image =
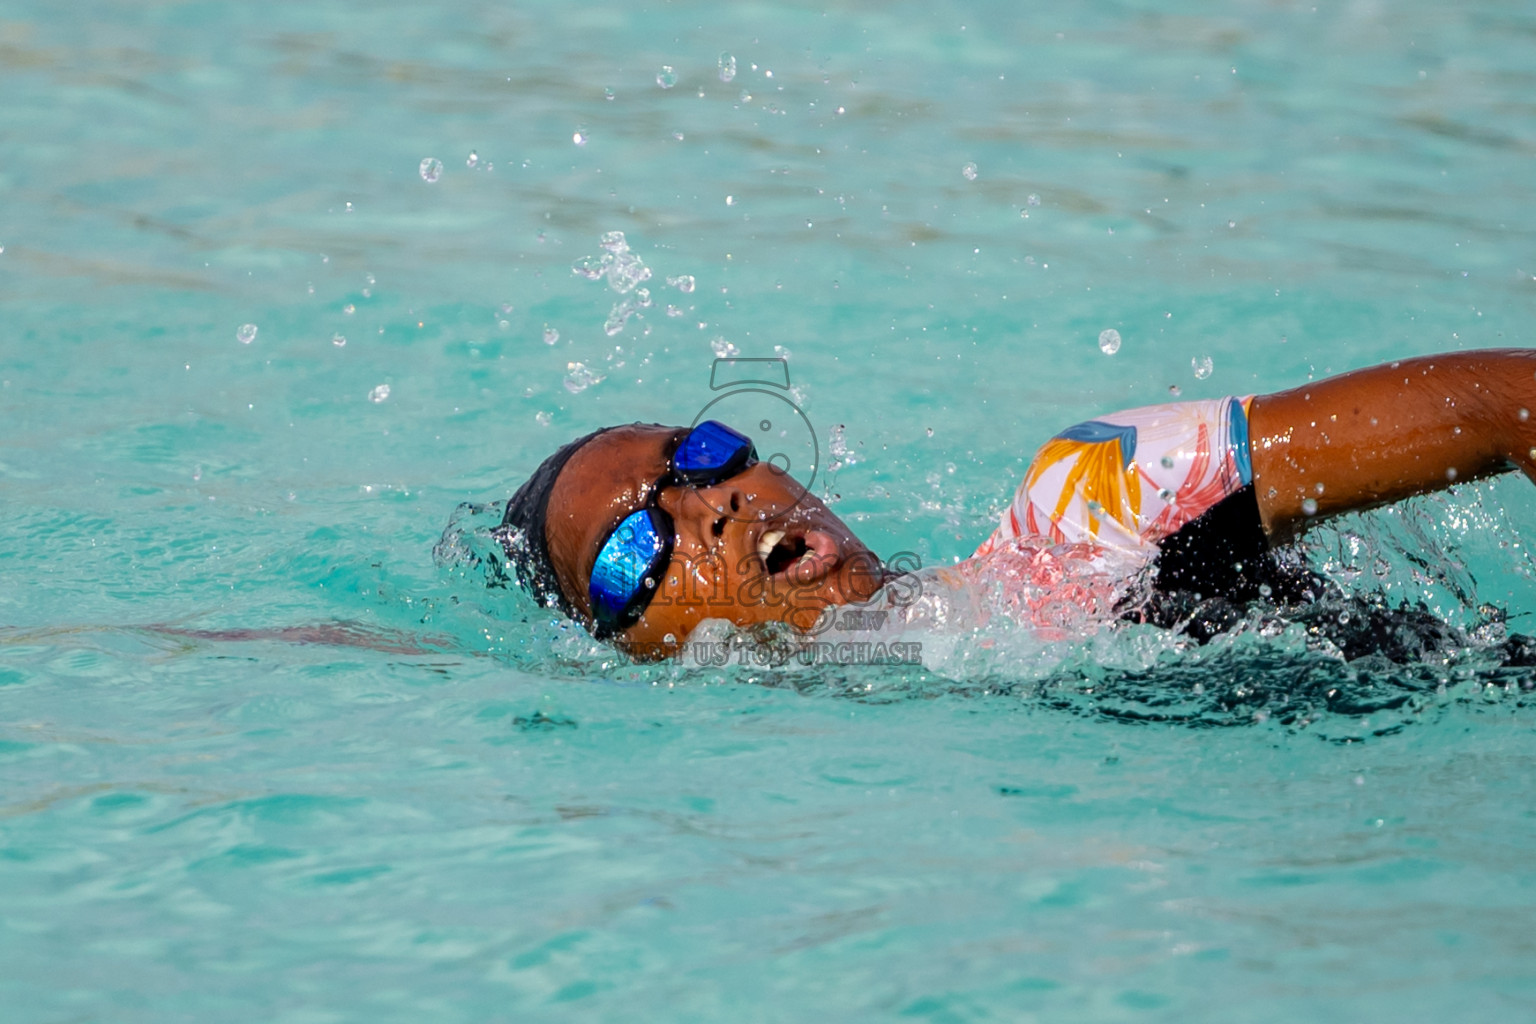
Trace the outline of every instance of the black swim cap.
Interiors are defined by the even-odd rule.
[[[542,606],[553,605],[570,618],[580,620],[581,616],[562,591],[549,554],[546,531],[549,498],[558,475],[572,456],[588,442],[611,428],[603,428],[569,442],[545,459],[508,501],[505,515],[496,535],[506,553],[518,584]]]

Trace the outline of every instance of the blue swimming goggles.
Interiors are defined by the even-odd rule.
[[[672,554],[676,536],[672,518],[656,503],[661,490],[670,486],[702,487],[717,484],[749,468],[759,460],[751,439],[717,421],[708,420],[695,425],[681,439],[669,460],[668,469],[652,486],[641,509],[626,516],[605,539],[598,552],[590,575],[589,596],[595,635],[602,640],[624,630],[641,617],[660,584]]]

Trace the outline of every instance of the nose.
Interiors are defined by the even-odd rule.
[[[658,502],[671,516],[679,533],[690,533],[705,546],[709,546],[710,539],[721,536],[728,518],[747,518],[751,496],[732,479],[708,486],[667,488],[658,496]]]

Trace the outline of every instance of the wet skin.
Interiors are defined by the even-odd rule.
[[[700,487],[670,486],[661,490],[656,503],[671,516],[677,536],[669,566],[658,581],[658,590],[640,620],[613,639],[626,653],[645,659],[673,656],[698,622],[715,617],[742,626],[781,621],[806,631],[827,606],[868,599],[879,589],[883,578],[877,559],[826,506],[778,468],[762,462],[718,484]],[[670,455],[684,429],[638,424],[608,430],[578,450],[562,470],[551,491],[545,537],[563,594],[590,621],[588,582],[598,549],[623,517],[642,507],[654,483],[666,472]],[[759,548],[782,533],[765,560]]]
[[[1265,529],[1272,543],[1286,543],[1310,526],[1335,515],[1367,509],[1516,468],[1536,482],[1536,352],[1526,348],[1461,352],[1412,358],[1361,369],[1255,399],[1250,412],[1250,447],[1256,495]]]

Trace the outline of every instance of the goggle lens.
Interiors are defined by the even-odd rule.
[[[672,469],[681,483],[706,484],[717,483],[741,471],[756,461],[756,453],[751,439],[718,421],[709,420],[699,423],[689,431],[673,456]]]
[[[659,583],[658,575],[665,570],[672,548],[672,525],[664,510],[646,508],[631,514],[621,521],[599,551],[592,570],[589,592],[593,617],[601,626],[610,627],[627,617],[636,601],[643,596],[647,599]]]

